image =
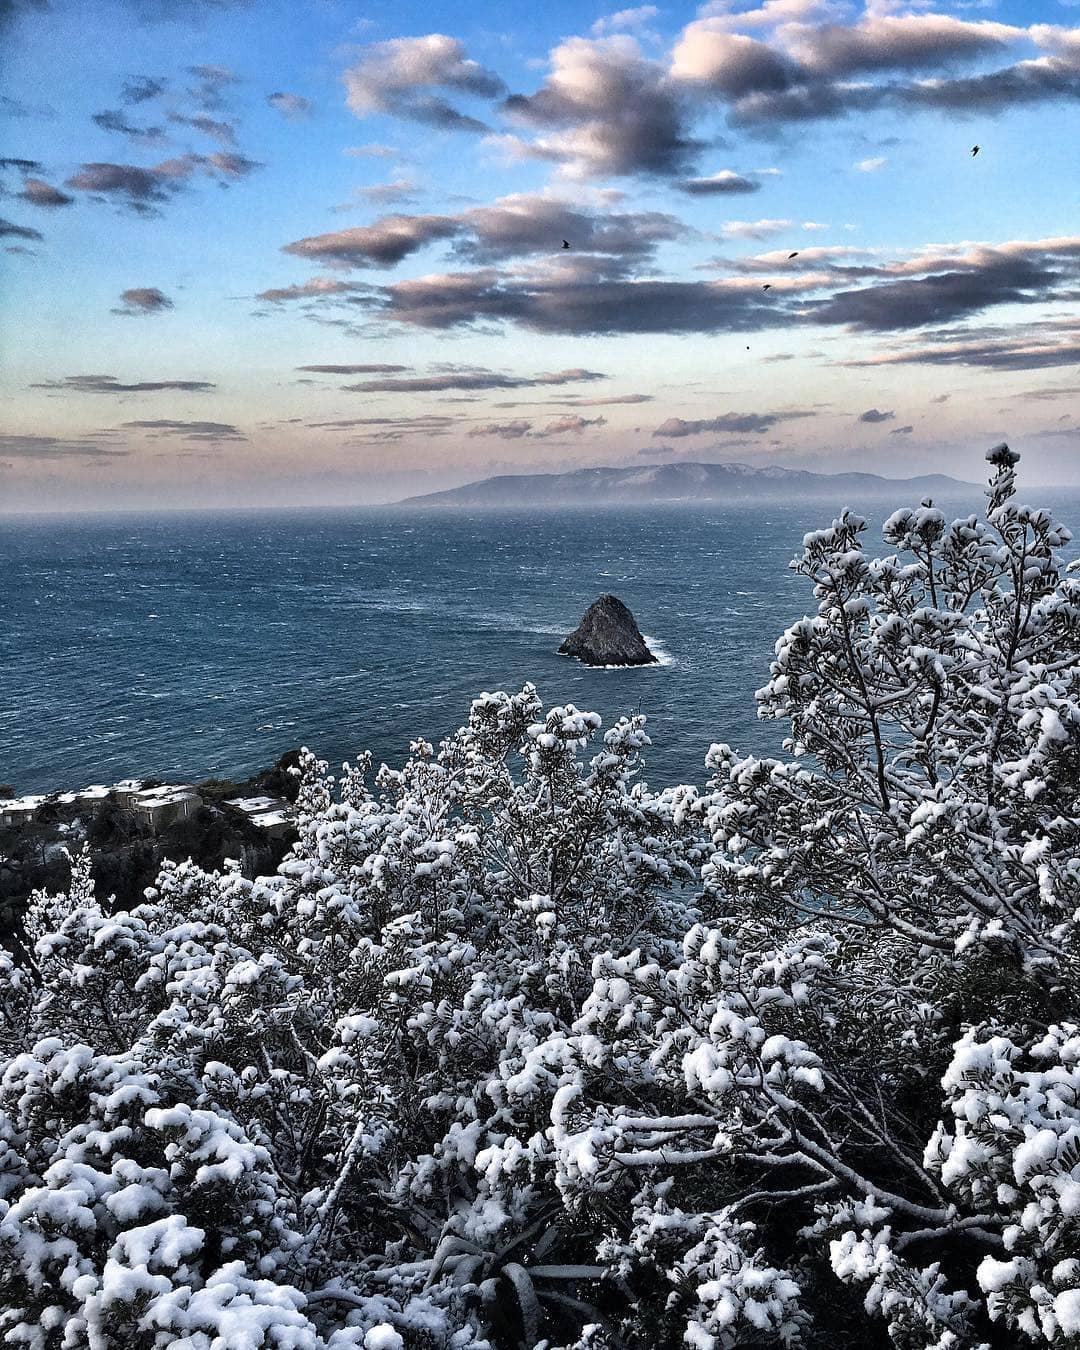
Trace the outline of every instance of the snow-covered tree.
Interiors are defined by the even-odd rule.
[[[374,774],[365,755],[333,779],[311,753],[303,756],[298,844],[269,878],[168,863],[137,908],[117,912],[92,890],[87,854],[76,856],[68,894],[34,896],[25,918],[31,960],[0,955],[0,1345],[66,1350],[134,1345],[362,1350],[621,1350],[879,1346],[921,1350],[1080,1344],[1080,849],[1080,586],[1057,557],[1068,532],[1015,499],[1015,454],[996,447],[986,515],[950,522],[928,501],[885,522],[886,558],[863,549],[864,522],[849,513],[807,538],[794,568],[813,585],[819,608],[781,637],[760,711],[791,722],[785,759],[750,759],[715,745],[709,791],[647,789],[640,771],[648,740],[640,716],[599,732],[599,718],[569,706],[544,710],[534,690],[480,696],[465,727],[437,748],[417,740],[404,767]]]
[[[648,1023],[641,1050],[652,1070],[685,1082],[681,1127],[670,1139],[695,1169],[694,1153],[713,1148],[737,1171],[730,1183],[737,1214],[758,1219],[783,1209],[813,1270],[805,1289],[821,1291],[821,1266],[862,1292],[898,1347],[962,1346],[996,1334],[1074,1345],[1080,1266],[1070,1258],[1078,1234],[1068,1209],[1080,1174],[1068,1106],[1077,1015],[1080,794],[1080,583],[1064,571],[1057,552],[1070,536],[1048,513],[1015,502],[1014,453],[1002,445],[987,453],[993,469],[986,517],[947,521],[931,503],[891,515],[883,531],[896,553],[875,559],[862,548],[864,521],[846,512],[828,528],[808,535],[794,569],[813,583],[819,612],[795,624],[778,642],[770,682],[757,694],[763,716],[790,719],[787,761],[741,757],[724,744],[709,752],[715,776],[707,815],[716,849],[704,871],[703,927],[691,931],[680,966],[639,976],[634,1014]],[[1034,1059],[1040,1070],[1008,1077],[1010,1063]]]
[[[26,919],[35,959],[27,971],[6,960],[0,972],[7,1055],[0,1080],[0,1342],[31,1346],[202,1345],[245,1325],[255,1346],[455,1346],[537,1343],[542,1329],[579,1333],[582,1314],[624,1297],[597,1260],[592,1230],[564,1206],[550,1131],[552,1099],[576,1053],[571,1028],[592,988],[592,955],[634,946],[657,955],[673,952],[693,910],[681,892],[691,889],[707,851],[693,789],[651,794],[640,780],[640,753],[648,744],[642,717],[617,723],[587,765],[579,757],[600,719],[567,706],[545,712],[531,687],[517,696],[485,695],[474,704],[468,726],[438,749],[419,741],[402,771],[381,770],[369,789],[366,759],[347,767],[337,787],[312,755],[305,756],[299,842],[276,876],[255,881],[170,863],[137,910],[112,913],[94,897],[86,855],[77,858],[68,896],[35,896]]]

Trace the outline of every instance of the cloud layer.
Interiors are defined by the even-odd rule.
[[[203,393],[215,390],[218,386],[210,381],[183,380],[141,381],[126,383],[111,375],[86,374],[67,376],[61,379],[31,384],[32,388],[71,393],[121,394],[171,391]]]
[[[371,320],[442,330],[493,321],[538,332],[571,334],[752,332],[780,326],[831,327],[868,334],[943,328],[1004,305],[1030,306],[1080,295],[1080,236],[929,247],[891,255],[846,245],[813,245],[715,261],[715,279],[671,280],[656,276],[655,254],[660,243],[686,234],[676,219],[662,213],[584,213],[562,203],[547,217],[542,197],[535,212],[523,208],[525,199],[510,199],[456,216],[391,216],[369,226],[299,241],[285,251],[342,266],[390,265],[430,242],[449,247],[452,256],[477,262],[475,268],[436,272],[379,285],[366,283],[348,298]],[[733,238],[817,229],[815,222],[727,222],[723,229]],[[587,251],[567,253],[549,245],[550,226],[565,223],[568,214],[583,217],[578,223]],[[344,288],[318,280],[309,286],[265,292],[266,297],[317,299],[320,286],[335,300]],[[942,348],[937,361],[961,360],[964,353],[955,347],[951,356]]]

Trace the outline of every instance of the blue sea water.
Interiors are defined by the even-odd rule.
[[[287,749],[306,743],[334,765],[362,750],[398,765],[418,735],[436,741],[462,723],[477,693],[535,683],[547,705],[569,702],[601,713],[607,726],[622,713],[646,712],[653,744],[645,773],[651,785],[706,780],[703,759],[710,743],[723,739],[749,751],[778,751],[784,727],[757,720],[753,691],[766,681],[775,640],[788,624],[815,607],[810,589],[786,568],[805,532],[830,520],[830,508],[806,503],[780,506],[464,513],[395,510],[0,519],[0,779],[22,792],[78,787],[140,774],[186,780],[243,776],[268,765]],[[643,669],[593,670],[555,654],[591,601],[606,591],[624,599],[666,663]],[[976,494],[956,512],[979,508]]]

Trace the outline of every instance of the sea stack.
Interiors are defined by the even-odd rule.
[[[630,610],[615,596],[609,594],[602,596],[589,607],[577,629],[564,640],[558,652],[575,658],[590,666],[635,666],[655,663],[659,660],[648,648]]]

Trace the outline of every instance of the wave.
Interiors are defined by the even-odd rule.
[[[677,664],[675,658],[666,650],[661,641],[647,634],[642,634],[646,644],[656,657],[658,666],[673,666]]]

